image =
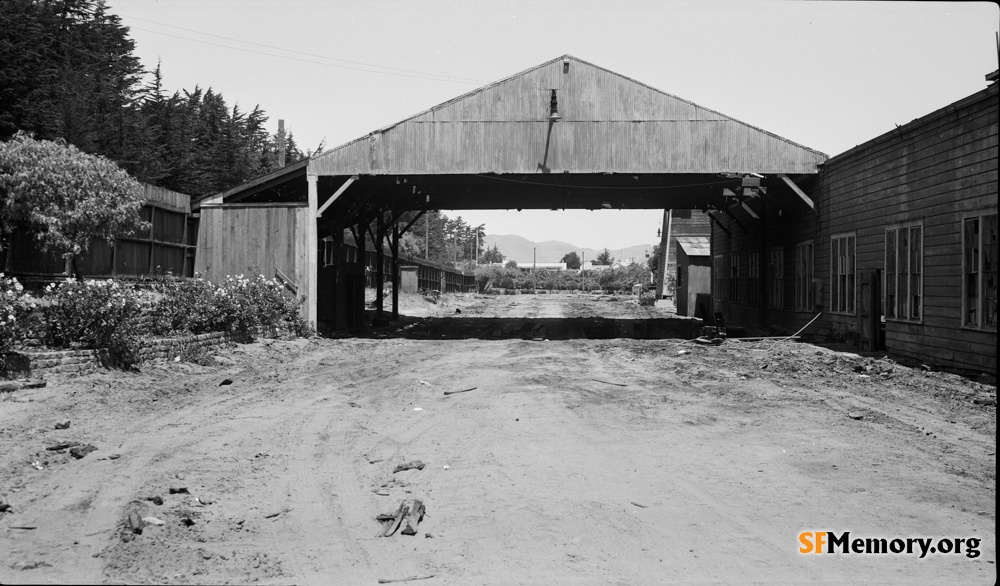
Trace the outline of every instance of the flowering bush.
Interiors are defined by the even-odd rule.
[[[158,288],[161,298],[156,308],[158,333],[222,331],[227,331],[251,337],[257,327],[288,326],[297,334],[303,333],[305,325],[298,312],[299,302],[285,294],[281,284],[274,280],[267,280],[262,274],[252,279],[239,274],[216,286],[201,279],[179,279],[170,277],[162,281]]]
[[[139,345],[141,305],[140,299],[134,287],[114,280],[104,281],[88,280],[67,282],[57,286],[51,284],[45,288],[44,297],[49,303],[41,308],[46,326],[45,341],[49,346],[60,347],[107,348],[113,364],[124,366],[137,362]]]
[[[36,305],[33,299],[25,294],[23,286],[13,277],[9,278],[0,273],[0,354],[9,351],[16,342],[25,338],[30,333],[29,316],[31,311]]]
[[[639,305],[646,306],[654,306],[657,298],[655,291],[645,291],[640,294],[639,299]]]

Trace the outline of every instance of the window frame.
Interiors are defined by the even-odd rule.
[[[749,252],[747,256],[747,304],[753,306],[760,306],[760,289],[761,285],[760,276],[760,251],[756,252]]]
[[[713,256],[713,278],[715,291],[712,291],[716,301],[723,301],[723,295],[727,293],[728,289],[726,279],[727,274],[726,267],[723,266],[723,261],[724,255],[718,254]]]
[[[983,324],[987,300],[986,302],[985,287],[987,283],[985,264],[988,260],[985,252],[986,226],[984,219],[998,216],[998,208],[987,208],[963,214],[960,226],[962,241],[962,279],[961,310],[960,319],[962,328],[981,331],[997,331],[996,293],[994,292],[993,324]],[[971,220],[977,220],[979,225],[977,239],[978,246],[975,273],[968,273],[968,256],[966,252],[967,242],[966,223]],[[970,274],[976,274],[976,302],[977,306],[975,316],[976,323],[971,323],[967,320],[969,311],[968,278]],[[993,250],[993,262],[994,266],[992,271],[996,276],[997,252]]]
[[[833,234],[830,238],[830,310],[833,314],[853,316],[857,314],[857,232]],[[844,255],[841,255],[841,244],[842,242]]]
[[[815,247],[814,240],[810,239],[797,244],[795,250],[795,311],[814,311],[816,304],[814,293],[813,281],[815,278]],[[804,267],[800,259],[803,250],[808,250],[808,256],[805,260],[805,275],[799,272]]]
[[[768,292],[767,307],[773,309],[784,309],[784,247],[772,247],[768,249]],[[777,265],[772,261],[777,260]]]
[[[732,303],[740,303],[740,254],[731,254],[729,257],[729,263],[728,272],[729,276],[728,289],[728,301]]]
[[[883,314],[888,321],[922,324],[924,317],[924,272],[925,256],[923,219],[886,225],[884,232],[883,252],[884,256]],[[913,237],[914,229],[919,230],[919,267],[913,267],[914,256]],[[889,233],[895,234],[892,244],[892,259],[889,253]],[[916,298],[917,303],[913,303],[914,277],[918,286]],[[905,272],[900,268],[901,254],[906,260]],[[913,307],[919,303],[917,318],[913,316]],[[898,235],[905,232],[906,238],[901,240]],[[901,310],[906,313],[905,317],[900,317]],[[890,296],[893,302],[890,308]]]

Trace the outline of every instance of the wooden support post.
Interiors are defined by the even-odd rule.
[[[399,317],[399,289],[400,285],[399,281],[400,277],[399,256],[399,245],[400,233],[397,219],[392,225],[391,251],[392,255],[393,286],[392,295],[392,321],[398,321]]]
[[[376,296],[376,323],[381,323],[383,319],[384,309],[384,252],[382,244],[385,238],[385,223],[384,212],[380,211],[376,220],[376,272],[375,276]]]
[[[308,212],[306,216],[305,236],[305,275],[298,276],[300,290],[305,292],[305,315],[307,323],[310,327],[315,328],[317,324],[317,292],[318,258],[317,210],[318,206],[318,175],[307,174],[308,192]]]

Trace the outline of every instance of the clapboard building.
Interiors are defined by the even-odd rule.
[[[712,224],[713,303],[729,322],[794,331],[820,316],[804,333],[857,344],[861,350],[878,350],[960,370],[996,372],[997,300],[998,86],[995,72],[985,89],[829,159],[811,184],[802,186],[815,206],[803,205],[803,200],[780,196],[741,200]]]

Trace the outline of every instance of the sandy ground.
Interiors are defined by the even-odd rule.
[[[558,295],[485,298],[458,295],[433,306],[407,297],[402,322],[363,338],[271,340],[233,347],[195,362],[158,362],[133,373],[109,372],[50,381],[48,386],[0,396],[0,497],[14,509],[0,515],[0,583],[376,584],[381,580],[424,579],[403,584],[805,584],[991,584],[995,582],[995,406],[974,404],[974,399],[996,398],[995,381],[981,382],[802,343],[728,342],[707,347],[674,339],[613,339],[624,318],[664,316],[623,300]],[[800,555],[799,532],[828,530],[864,537],[981,538],[980,555]],[[378,537],[382,527],[375,517],[414,497],[423,501],[427,510],[415,536]],[[69,440],[99,448],[81,459],[45,448]],[[163,521],[135,534],[126,527],[129,512]],[[424,469],[392,472],[398,464],[419,458]]]

